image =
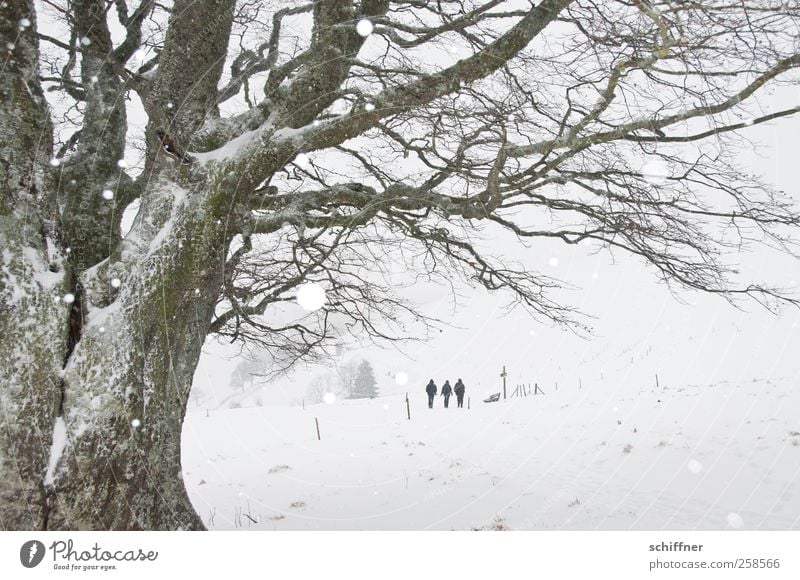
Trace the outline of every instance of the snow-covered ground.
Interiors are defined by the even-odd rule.
[[[407,420],[404,395],[305,407],[276,406],[189,412],[183,431],[183,475],[193,504],[210,529],[313,530],[455,530],[502,526],[513,530],[800,529],[800,388],[795,379],[753,380],[707,384],[641,384],[611,381],[546,387],[546,394],[485,405],[472,390],[470,409],[443,409],[440,396],[433,410],[428,410],[422,385],[410,394],[411,420]],[[321,440],[317,440],[315,418],[319,419]]]

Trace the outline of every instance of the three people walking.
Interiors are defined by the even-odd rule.
[[[463,403],[465,390],[465,386],[460,377],[454,387],[452,387],[447,379],[441,389],[441,394],[444,398],[444,407],[449,409],[449,400],[453,393],[456,395],[458,407],[463,407]],[[438,394],[438,388],[433,379],[431,379],[426,387],[426,392],[428,396],[428,407],[433,408],[434,397]]]

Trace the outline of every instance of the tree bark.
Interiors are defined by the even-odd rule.
[[[203,525],[190,504],[183,485],[180,458],[181,429],[192,380],[219,293],[227,241],[224,226],[211,216],[202,184],[196,191],[162,178],[148,192],[134,228],[120,250],[83,278],[87,315],[80,339],[64,370],[64,420],[69,441],[56,470],[49,529],[203,529]],[[108,281],[115,277],[122,282],[118,292]]]
[[[193,376],[220,291],[224,262],[232,234],[226,230],[220,192],[201,170],[190,179],[184,169],[163,158],[148,160],[149,186],[141,194],[141,208],[129,236],[119,241],[119,215],[98,207],[101,190],[112,182],[124,147],[125,118],[120,81],[89,49],[85,52],[82,72],[96,88],[96,95],[87,97],[85,137],[65,164],[52,163],[52,127],[38,77],[38,56],[34,8],[31,1],[17,0],[1,13],[2,39],[16,39],[10,64],[0,69],[2,151],[0,205],[0,358],[11,363],[0,366],[0,529],[203,529],[203,524],[189,502],[181,476],[180,432]],[[92,118],[113,124],[114,142],[100,148]],[[96,25],[92,33],[100,48],[108,30]],[[91,1],[75,4],[91,17]],[[69,202],[59,209],[54,191]]]
[[[0,110],[0,140],[3,144],[0,160],[0,324],[0,480],[0,529],[36,529],[42,527],[47,508],[43,479],[46,470],[54,423],[60,404],[60,374],[67,343],[69,307],[53,300],[66,292],[63,258],[54,235],[55,210],[53,197],[47,195],[46,172],[52,152],[51,128],[46,105],[38,80],[38,55],[32,2],[15,0],[0,12],[0,33],[5,47],[8,38],[13,48],[0,72],[0,94],[4,103]]]

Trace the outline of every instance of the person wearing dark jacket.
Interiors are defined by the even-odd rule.
[[[435,395],[437,394],[437,387],[432,378],[426,387],[426,391],[428,396],[428,404],[429,408],[432,408]]]
[[[454,388],[454,391],[457,398],[457,404],[459,408],[463,408],[463,402],[465,390],[465,386],[463,383],[461,378],[459,378]]]
[[[452,393],[452,388],[448,380],[446,380],[444,385],[443,385],[441,393],[444,398],[444,407],[448,409],[449,403],[449,399]]]

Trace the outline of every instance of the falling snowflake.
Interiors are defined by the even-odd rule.
[[[171,102],[169,102],[166,104],[166,108],[168,109],[172,109],[174,106],[175,105]]]
[[[54,296],[53,298],[53,302],[55,303],[59,303],[61,301],[61,297],[59,296]]]
[[[114,197],[114,193],[111,189],[107,189],[102,191],[102,197],[106,200],[112,200]]]
[[[329,392],[324,395],[323,400],[326,404],[330,405],[334,403],[336,400],[336,395],[333,393]]]
[[[359,35],[363,37],[367,37],[373,33],[374,27],[373,23],[368,19],[365,18],[358,21],[356,26],[356,30]]]
[[[141,423],[139,419],[133,419],[131,422],[131,426],[134,428],[136,428],[140,427]]]
[[[596,272],[592,274],[592,279],[597,280],[599,278],[599,274]]]
[[[613,410],[614,413],[616,413],[620,410],[619,409],[618,407],[614,407]]]
[[[9,42],[6,46],[9,51],[15,50],[14,49],[16,44]]]
[[[91,43],[91,39],[90,39],[87,37],[82,37],[80,43],[81,41],[81,45],[85,46],[89,46]]]
[[[665,184],[670,176],[670,171],[668,165],[661,159],[653,159],[647,161],[640,170],[643,177],[654,184]]]
[[[49,163],[50,163],[51,166],[55,167],[59,166],[61,162],[60,160],[56,158],[52,158]]]
[[[365,110],[368,111],[372,111],[375,109],[375,105],[372,103],[367,103],[365,106]]]
[[[119,288],[120,287],[122,282],[121,281],[119,278],[113,278],[110,283],[111,283],[111,286],[115,288]]]
[[[23,30],[31,25],[31,21],[27,18],[22,18],[19,22],[19,26],[21,30]]]
[[[529,333],[530,336],[535,336],[536,332],[534,330],[530,330]]]
[[[551,267],[557,267],[559,264],[559,259],[556,257],[551,257],[548,262]]]
[[[71,293],[68,293],[64,295],[62,299],[64,303],[68,304],[72,304],[75,300],[75,296]]]
[[[696,474],[700,473],[702,471],[703,467],[702,463],[694,459],[693,459],[688,462],[687,467],[690,472]]]
[[[299,287],[297,294],[297,302],[304,310],[311,311],[315,311],[324,306],[327,300],[325,290],[317,284],[313,283],[305,283]]]
[[[404,385],[408,383],[409,378],[407,374],[403,372],[398,372],[395,376],[395,380],[397,384],[402,385]]]
[[[146,58],[147,52],[145,49],[141,48],[134,52],[133,57],[134,58],[140,61],[142,61]]]
[[[728,525],[733,528],[738,529],[743,528],[744,524],[743,518],[737,513],[729,513],[726,518]]]
[[[389,409],[389,405],[388,404],[384,404],[383,407],[384,410],[388,410]]]
[[[97,83],[99,79],[98,78],[97,76],[93,76],[91,77],[90,78],[90,82],[94,84],[95,83]]]
[[[121,168],[125,168],[128,167],[128,164],[126,160],[122,159],[121,159],[117,161],[117,166]]]
[[[100,333],[104,333],[106,329],[104,328],[106,327],[102,326],[98,328]]]

